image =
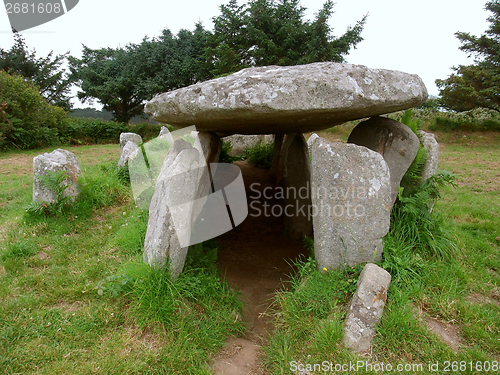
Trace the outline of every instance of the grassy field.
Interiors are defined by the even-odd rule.
[[[175,285],[161,272],[152,272],[142,266],[141,250],[147,214],[135,207],[131,200],[129,187],[120,182],[112,166],[120,156],[118,144],[67,148],[78,156],[86,179],[96,184],[87,194],[93,198],[87,206],[58,218],[29,219],[23,209],[32,200],[32,157],[49,150],[0,153],[0,370],[3,374],[210,374],[212,359],[228,336],[242,333],[241,306],[235,293],[217,277],[209,261],[199,264],[194,259],[210,259],[217,245],[194,249],[198,256],[190,258],[187,270]],[[383,319],[369,355],[358,357],[346,351],[340,343],[347,302],[355,287],[359,268],[318,274],[309,262],[304,263],[292,289],[277,294],[274,306],[276,329],[263,351],[263,361],[270,374],[294,373],[290,363],[306,365],[330,361],[334,364],[362,361],[371,364],[423,364],[423,371],[412,370],[405,373],[437,373],[428,369],[429,364],[439,362],[439,373],[444,373],[446,362],[458,361],[460,373],[480,373],[478,366],[489,362],[489,372],[495,373],[493,362],[500,359],[500,133],[438,133],[441,146],[440,168],[456,173],[458,188],[445,188],[434,210],[445,217],[457,245],[454,255],[446,259],[418,256],[416,276],[393,278]],[[330,138],[345,137],[341,130],[323,134]]]

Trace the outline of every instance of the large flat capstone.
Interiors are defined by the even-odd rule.
[[[365,66],[330,62],[293,66],[272,66],[248,68],[227,76],[207,81],[161,94],[146,104],[145,112],[158,121],[181,127],[195,125],[199,131],[212,131],[223,135],[238,134],[269,134],[302,133],[323,129],[348,121],[402,110],[420,105],[427,97],[427,91],[423,82],[419,76],[398,71],[379,69],[372,69]]]

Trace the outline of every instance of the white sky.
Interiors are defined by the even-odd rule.
[[[339,36],[365,14],[370,13],[362,35],[364,39],[347,58],[348,63],[365,65],[372,68],[392,69],[420,75],[431,95],[437,95],[438,90],[434,82],[437,78],[445,79],[451,72],[450,67],[462,64],[470,64],[474,61],[457,48],[461,45],[454,35],[458,30],[476,35],[482,34],[488,26],[486,19],[490,14],[484,10],[485,0],[466,0],[458,4],[457,0],[337,0],[334,14],[330,20],[335,36]],[[22,32],[30,49],[36,48],[38,57],[46,56],[52,49],[56,55],[69,51],[71,55],[81,57],[82,43],[91,48],[116,47],[132,43],[140,43],[144,36],[158,36],[164,28],[169,28],[175,35],[181,28],[193,30],[196,21],[201,21],[205,28],[212,29],[212,17],[219,15],[219,5],[227,4],[230,0],[192,0],[176,1],[144,0],[137,1],[123,0],[80,0],[76,7],[66,14],[50,22]],[[0,4],[0,48],[9,49],[14,44],[7,15]],[[307,8],[306,18],[313,19],[316,12],[322,7],[324,0],[302,0],[302,5]],[[87,106],[75,102],[77,108]]]

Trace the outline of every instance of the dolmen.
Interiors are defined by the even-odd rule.
[[[203,156],[196,150],[177,139],[164,160],[183,171],[190,165],[217,163],[221,145],[219,138],[236,135],[274,135],[274,154],[272,170],[276,177],[276,182],[290,190],[307,191],[300,198],[286,197],[284,204],[292,206],[294,214],[285,217],[286,232],[297,241],[313,234],[317,267],[321,270],[379,261],[383,251],[382,239],[389,230],[391,208],[395,201],[400,181],[418,151],[419,139],[406,125],[386,118],[382,115],[419,106],[427,99],[427,91],[423,82],[417,75],[391,70],[373,69],[360,65],[326,62],[295,66],[269,66],[243,69],[233,74],[164,93],[155,97],[145,105],[145,111],[154,119],[181,129],[194,125],[208,152]],[[156,183],[156,189],[162,189],[163,193],[157,192],[150,212],[144,258],[151,266],[168,264],[173,275],[178,275],[182,270],[186,251],[179,251],[179,240],[159,199],[172,200],[165,192],[178,190],[194,200],[201,197],[181,190],[178,180],[175,188]],[[348,121],[366,118],[353,131],[347,143],[331,142],[316,136],[307,143],[303,134],[342,124]],[[172,167],[164,165],[161,173],[173,173]],[[151,241],[153,232],[156,238],[169,238],[163,241]],[[196,183],[191,186],[199,186],[199,177],[194,176]]]

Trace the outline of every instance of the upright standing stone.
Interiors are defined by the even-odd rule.
[[[371,342],[376,332],[376,327],[382,316],[391,279],[391,275],[385,270],[374,264],[367,264],[364,268],[360,275],[357,286],[357,290],[352,299],[345,323],[343,341],[348,348],[358,353],[367,352],[370,348]]]
[[[168,262],[172,277],[176,278],[182,271],[189,246],[182,246],[183,240],[180,236],[189,236],[192,222],[192,206],[179,214],[178,219],[174,224],[173,209],[183,203],[192,202],[196,197],[199,180],[199,152],[186,141],[179,138],[169,150],[157,181],[149,210],[149,218],[144,247],[144,261],[153,266],[163,267]]]
[[[67,176],[63,181],[62,184],[70,186],[64,190],[63,197],[72,197],[73,200],[78,196],[79,191],[77,178],[82,174],[76,155],[69,151],[62,149],[57,149],[52,152],[36,156],[33,160],[33,171],[34,175],[33,192],[33,201],[54,202],[57,196],[55,192],[42,184],[38,176],[45,175],[49,172],[55,172],[64,171]]]
[[[318,269],[328,268],[336,268],[342,265],[352,265],[381,260],[383,248],[382,239],[389,230],[391,206],[390,190],[390,174],[388,166],[381,155],[365,147],[342,143],[331,143],[320,137],[314,143],[312,149],[312,210],[314,233],[315,253]]]
[[[351,133],[348,139],[348,143],[352,143],[366,147],[381,154],[389,166],[391,178],[391,206],[393,205],[398,195],[398,188],[403,177],[415,158],[419,148],[419,140],[416,134],[407,126],[397,121],[383,117],[372,117],[372,118],[357,125]]]
[[[298,241],[302,241],[305,236],[312,236],[313,230],[313,226],[312,219],[309,215],[311,207],[310,180],[310,165],[307,144],[302,134],[288,135],[284,137],[294,137],[289,143],[286,139],[284,144],[289,144],[288,148],[284,153],[284,171],[283,182],[285,186],[284,213],[284,224],[287,235],[291,238]]]
[[[189,134],[194,138],[194,147],[182,139],[177,139],[169,149],[158,177],[149,209],[149,218],[144,247],[144,261],[153,266],[163,267],[168,262],[173,279],[177,277],[182,271],[191,237],[192,226],[202,210],[211,187],[211,180],[208,165],[217,162],[220,154],[221,146],[221,140],[216,134],[208,132],[193,132]]]
[[[434,134],[419,130],[418,133],[422,147],[426,148],[426,162],[422,173],[422,177],[421,181],[423,182],[433,175],[437,173],[438,168],[439,156],[439,145],[436,139]]]

